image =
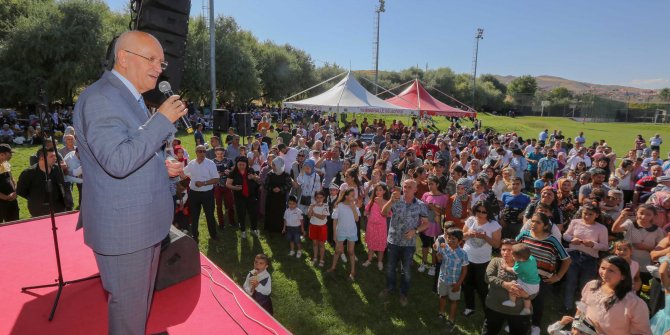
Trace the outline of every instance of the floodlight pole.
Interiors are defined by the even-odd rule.
[[[376,47],[375,54],[375,76],[374,81],[376,86],[378,83],[378,75],[379,53],[380,29],[380,14],[385,11],[385,0],[379,0],[379,4],[375,11],[377,16],[376,19],[376,32],[375,49]],[[379,89],[375,86],[375,94],[377,94]]]
[[[481,28],[477,28],[477,33],[475,37],[475,49],[474,56],[473,77],[473,82],[472,103],[472,108],[477,108],[475,107],[476,99],[476,76],[477,70],[478,52],[478,48],[479,40],[484,38],[483,37],[483,31],[485,31]]]
[[[215,32],[214,9],[214,0],[209,0],[209,22],[210,44],[210,79],[211,101],[211,110],[212,116],[217,107],[216,100],[216,76],[215,53]]]

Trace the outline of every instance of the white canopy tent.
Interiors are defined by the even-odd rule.
[[[325,92],[316,96],[302,100],[296,101],[284,101],[283,106],[289,108],[294,108],[316,110],[324,112],[366,113],[389,114],[404,115],[419,114],[416,110],[409,109],[397,106],[381,99],[369,92],[359,83],[351,72],[348,72],[344,78],[333,87]]]

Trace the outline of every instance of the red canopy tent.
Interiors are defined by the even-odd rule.
[[[470,111],[465,111],[445,104],[431,96],[420,83],[418,79],[415,79],[411,85],[398,95],[385,100],[386,101],[400,107],[416,110],[419,110],[421,114],[425,113],[429,115],[436,115],[454,117],[476,117],[476,112]]]

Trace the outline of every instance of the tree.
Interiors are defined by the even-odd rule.
[[[477,81],[477,105],[473,106],[476,110],[489,112],[496,111],[503,111],[505,107],[504,101],[505,95],[493,82],[488,80],[486,81]]]
[[[670,88],[666,88],[668,87],[661,89],[658,94],[660,99],[665,102],[668,103],[670,103]]]
[[[484,74],[479,77],[478,81],[479,81],[483,83],[487,82],[491,83],[491,85],[503,94],[503,95],[507,93],[507,86],[506,86],[495,77],[494,75],[490,74]]]
[[[210,96],[210,73],[209,32],[202,17],[198,17],[190,20],[189,25],[189,32],[187,38],[187,46],[184,58],[184,73],[181,85],[181,95],[194,102],[198,105],[209,100]]]
[[[336,63],[331,64],[326,62],[323,66],[317,67],[314,71],[315,84],[323,82],[342,73],[346,71]],[[337,83],[338,79],[335,79],[331,81],[315,88],[311,91],[307,92],[308,95],[313,95],[318,94],[327,90],[334,86]],[[342,77],[338,78],[341,80]]]
[[[547,97],[553,103],[560,103],[565,101],[569,101],[573,97],[573,93],[571,91],[564,87],[554,87],[549,93]]]
[[[400,71],[399,76],[400,74],[400,79],[401,83],[404,82],[410,81],[416,79],[423,81],[425,72],[421,69],[417,67],[414,66],[407,69]]]
[[[453,94],[455,87],[455,75],[453,71],[449,68],[445,67],[427,71],[424,76],[426,85],[447,94]],[[447,97],[441,97],[440,100],[445,100],[443,99]]]
[[[253,99],[259,96],[260,89],[258,72],[256,69],[256,61],[252,52],[253,46],[249,44],[256,39],[249,39],[250,33],[241,30],[232,17],[219,16],[215,22],[216,40],[215,50],[216,54],[217,99],[221,102],[227,103],[234,106],[243,106],[249,103]]]
[[[538,87],[537,82],[535,78],[529,75],[523,75],[525,76],[518,77],[511,81],[507,88],[507,93],[513,96],[522,94],[529,96],[534,96],[536,92]]]
[[[537,82],[533,76],[527,75],[523,75],[525,76],[518,77],[511,81],[507,88],[507,94],[511,97],[512,101],[520,106],[522,111],[525,109],[532,109],[531,104],[532,102],[538,87]]]
[[[278,102],[289,96],[302,90],[315,81],[314,76],[314,66],[310,56],[303,51],[288,45],[279,46],[271,42],[266,42],[260,45],[256,53],[257,67],[263,92],[262,96],[266,101],[273,102]]]
[[[50,60],[46,65],[51,96],[63,99],[65,104],[73,104],[75,90],[81,86],[98,79],[102,71],[101,64],[107,46],[101,37],[104,31],[104,16],[110,12],[107,6],[103,1],[68,0],[58,3],[58,10],[62,15],[53,32],[56,41],[55,45],[48,45],[51,51]]]
[[[100,76],[106,47],[105,37],[118,27],[105,27],[108,23],[117,21],[109,18],[112,14],[106,4],[100,0],[66,0],[58,2],[44,1],[41,5],[29,7],[26,15],[16,19],[0,51],[0,88],[3,93],[1,103],[16,106],[38,102],[38,83],[44,82],[44,87],[50,102],[57,101],[67,104],[72,104],[77,91]]]
[[[454,85],[454,90],[452,94],[455,98],[463,103],[467,104],[471,102],[472,98],[472,76],[466,73],[462,73],[455,76]]]
[[[39,0],[34,1],[16,0],[4,0],[0,2],[0,45],[4,41],[15,26],[17,21],[21,18],[26,17],[34,7],[48,5],[53,3],[53,0]]]

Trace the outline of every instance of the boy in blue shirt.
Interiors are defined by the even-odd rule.
[[[439,317],[446,320],[448,327],[454,328],[455,324],[455,318],[460,298],[461,286],[466,276],[467,272],[468,261],[467,254],[461,249],[460,245],[463,239],[463,231],[457,228],[448,228],[445,233],[437,238],[434,247],[437,252],[437,259],[441,262],[437,290],[440,297],[439,304]],[[447,296],[450,301],[450,310],[448,320],[445,315]]]

